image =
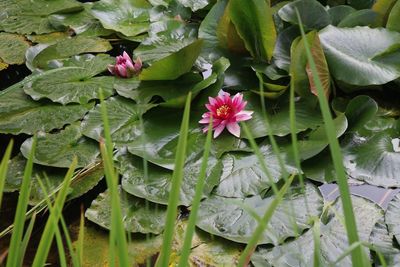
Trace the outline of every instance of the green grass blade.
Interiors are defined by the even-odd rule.
[[[353,207],[351,199],[345,171],[343,164],[343,158],[338,140],[335,133],[336,133],[334,123],[330,111],[328,101],[325,96],[322,84],[317,71],[316,65],[311,53],[311,50],[307,41],[298,10],[296,8],[296,12],[304,45],[308,61],[313,75],[313,80],[317,89],[317,94],[325,126],[326,133],[328,138],[332,159],[337,176],[337,181],[340,193],[344,213],[346,230],[348,238],[350,244],[357,243],[359,239],[356,222],[353,211]],[[361,247],[357,246],[352,252],[351,254],[353,266],[370,266],[369,260],[368,262]]]
[[[251,255],[255,249],[257,245],[258,241],[267,227],[270,220],[277,207],[281,202],[288,189],[293,181],[295,175],[293,174],[287,179],[285,183],[278,193],[275,198],[271,203],[267,210],[264,214],[261,221],[258,225],[241,255],[238,262],[238,266],[243,267],[247,266],[250,260]]]
[[[62,214],[62,209],[64,205],[66,199],[73,174],[75,169],[77,165],[77,158],[74,158],[72,163],[66,175],[61,189],[58,194],[53,206],[53,210],[50,214],[44,229],[32,266],[35,267],[41,267],[45,264],[51,245],[57,226],[59,220]]]
[[[115,263],[115,248],[118,253],[118,261],[120,266],[130,266],[130,260],[129,262],[127,240],[125,232],[125,228],[123,222],[120,200],[120,197],[118,193],[118,175],[115,169],[113,159],[113,147],[106,106],[104,102],[102,91],[100,91],[101,110],[104,129],[104,140],[100,140],[100,149],[103,161],[106,180],[111,199],[111,220],[110,243],[110,263],[113,267]]]
[[[205,150],[204,150],[202,163],[200,171],[195,190],[195,195],[192,204],[192,206],[186,230],[185,237],[178,266],[179,267],[184,267],[188,265],[188,261],[191,249],[192,241],[196,223],[198,211],[203,194],[203,189],[204,189],[207,167],[208,160],[211,147],[212,133],[212,117],[208,129],[205,145]]]
[[[10,159],[13,145],[13,140],[11,140],[8,146],[0,164],[0,208],[1,206],[2,200],[2,196],[4,188],[6,178],[7,174],[8,167],[8,163]]]
[[[320,223],[319,218],[315,218],[314,221],[313,231],[314,247],[314,262],[313,266],[315,267],[319,267],[321,266],[321,262],[320,258],[321,254],[320,245]]]
[[[168,266],[171,250],[173,239],[176,220],[182,179],[183,179],[183,172],[186,154],[187,139],[188,135],[189,127],[191,93],[189,91],[186,101],[180,132],[175,161],[175,167],[173,172],[172,183],[169,198],[166,219],[166,226],[164,231],[164,235],[162,247],[160,254],[157,260],[156,266],[161,267]]]
[[[83,266],[83,254],[84,248],[83,250],[84,244],[84,226],[85,220],[83,206],[81,210],[80,226],[78,236],[78,240],[77,245],[78,243],[76,250],[79,261],[79,265],[82,266]]]
[[[6,267],[17,267],[20,260],[22,256],[21,253],[21,245],[23,234],[26,216],[26,212],[28,205],[29,198],[30,192],[30,184],[33,166],[33,158],[35,153],[36,145],[36,138],[34,135],[33,142],[32,149],[31,149],[25,169],[20,191],[14,222],[14,230],[11,239],[9,249],[9,253],[7,259],[7,263]]]
[[[21,244],[21,255],[20,260],[18,264],[18,266],[22,266],[23,265],[23,261],[27,247],[31,237],[33,229],[36,219],[36,213],[34,213],[31,218],[28,226],[25,232],[23,240]]]

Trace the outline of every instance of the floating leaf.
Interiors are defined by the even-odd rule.
[[[54,13],[70,12],[82,9],[81,5],[78,1],[72,0],[54,0],[50,1],[44,0],[37,0],[33,1],[27,0],[3,0],[0,4],[0,23],[2,30],[9,32],[15,32],[21,34],[28,34],[35,33],[39,34],[53,32],[54,30],[50,25],[48,16]]]
[[[143,160],[134,156],[128,154],[126,155],[121,155],[118,159],[120,167],[119,168],[122,175],[122,186],[125,191],[136,196],[144,198],[150,201],[162,204],[167,204],[172,183],[172,171],[150,164],[148,166],[147,177],[143,168]],[[198,177],[200,171],[201,159],[197,160],[191,161],[186,164],[184,169],[184,173],[180,195],[180,205],[190,206],[194,196]],[[218,184],[222,167],[220,162],[214,158],[209,158],[207,171],[206,184],[203,192],[206,197],[214,187]]]
[[[113,32],[112,30],[104,29],[100,22],[96,19],[90,14],[91,3],[84,3],[84,10],[75,13],[55,14],[49,17],[50,22],[54,28],[61,30],[65,30],[72,29],[76,35],[90,36],[106,36],[112,34]]]
[[[400,250],[393,246],[393,235],[389,233],[388,229],[382,217],[375,225],[370,236],[369,241],[375,250],[382,254],[386,262],[387,266],[398,266],[400,263]],[[375,261],[380,262],[378,259]]]
[[[400,15],[400,4],[398,0],[394,5],[389,14],[386,26],[387,29],[394,31],[400,32],[400,23],[398,19]]]
[[[64,179],[67,169],[54,168],[41,166],[34,164],[32,175],[30,197],[29,201],[30,205],[35,205],[46,198],[48,196],[43,190],[38,181],[38,176],[45,186],[47,193],[53,192],[57,187],[61,185]],[[93,167],[81,173],[71,185],[71,191],[67,198],[70,200],[82,196],[94,187],[103,177],[103,170],[100,163],[98,166]],[[10,192],[17,191],[20,189],[27,160],[20,154],[11,159],[6,177],[5,192]]]
[[[84,167],[96,161],[97,157],[99,154],[98,143],[90,139],[83,137],[78,126],[76,125],[71,125],[57,133],[43,133],[38,135],[37,138],[36,152],[34,156],[34,163],[46,166],[65,168],[68,168],[71,164],[74,157],[77,157],[78,163],[77,167]],[[21,151],[24,156],[27,157],[31,149],[33,139],[29,137],[21,146]]]
[[[98,1],[94,3],[90,11],[91,14],[100,21],[104,28],[114,30],[120,32],[126,36],[134,36],[147,32],[149,25],[149,14],[148,10],[152,6],[146,1],[136,0],[106,1]]]
[[[99,38],[79,36],[63,39],[56,43],[48,46],[39,52],[31,61],[34,68],[47,69],[50,60],[59,59],[66,59],[72,56],[79,54],[94,52],[106,52],[112,48],[110,44],[107,40]]]
[[[202,44],[202,40],[197,40],[189,45],[174,53],[168,56],[157,61],[152,63],[150,67],[143,69],[139,76],[139,80],[172,80],[176,79],[183,74],[189,72],[199,55],[201,51]]]
[[[87,65],[84,67],[65,67],[59,68],[45,72],[36,79],[26,85],[24,91],[35,100],[46,98],[58,103],[64,104],[73,103],[80,103],[85,104],[94,99],[98,99],[100,90],[102,90],[104,97],[109,97],[113,92],[114,77],[108,76],[93,77],[106,69],[108,64],[112,62],[112,58],[98,56],[81,63]]]
[[[356,11],[357,10],[352,7],[347,5],[340,5],[329,8],[327,11],[330,16],[331,20],[331,25],[336,26],[347,16]]]
[[[276,43],[273,54],[274,60],[274,62],[278,68],[288,71],[289,71],[290,64],[291,62],[291,58],[290,51],[292,43],[300,34],[300,32],[297,26],[293,25],[285,29],[278,34]]]
[[[178,2],[182,4],[184,6],[189,8],[194,12],[200,9],[202,9],[207,6],[210,2],[209,0],[178,0]]]
[[[7,64],[23,64],[25,61],[25,54],[26,50],[30,47],[30,43],[21,35],[13,34],[2,32],[0,32],[0,61],[1,61]]]
[[[313,230],[311,229],[296,239],[270,249],[266,249],[260,248],[252,257],[252,263],[256,266],[264,266],[267,264],[275,266],[313,266],[314,254],[314,243]],[[320,224],[320,249],[319,253],[321,262],[321,266],[329,266],[334,263],[343,266],[353,266],[349,255],[344,258],[338,263],[335,262],[349,247],[346,230],[342,220],[343,214],[341,202],[339,201],[334,205],[335,215],[326,225],[321,222],[315,222]],[[362,241],[367,242],[376,222],[382,217],[382,210],[374,204],[362,198],[357,197],[353,197],[352,202],[357,224],[358,235]],[[369,250],[364,248],[365,253],[369,255]]]
[[[257,219],[250,213],[255,213],[261,218],[275,197],[271,196],[263,198],[259,195],[247,198],[230,199],[214,195],[202,202],[199,211],[197,225],[200,229],[215,235],[240,243],[247,243],[252,235],[258,224]],[[268,225],[267,229],[259,239],[259,244],[264,244],[271,243],[276,245],[282,243],[286,238],[297,236],[305,229],[311,227],[311,217],[320,215],[322,207],[322,199],[314,185],[307,183],[303,195],[302,190],[299,186],[291,188],[291,195],[284,198],[275,211]],[[304,209],[306,200],[310,211],[308,212]]]
[[[74,104],[65,106],[53,103],[45,103],[33,101],[30,97],[25,94],[21,86],[29,80],[29,78],[28,79],[16,84],[0,93],[0,132],[2,133],[21,134],[19,133],[33,134],[39,131],[43,131],[47,132],[55,129],[59,129],[66,125],[78,120],[82,118],[87,111],[92,108],[93,104],[81,105]],[[30,78],[33,79],[37,76],[31,76]]]
[[[399,223],[400,211],[400,194],[398,194],[391,200],[393,201],[389,202],[388,208],[385,215],[385,222],[387,225],[390,234],[394,235],[397,241],[400,243],[400,227],[398,221]]]
[[[214,194],[225,197],[239,197],[241,198],[254,195],[258,195],[270,188],[271,182],[262,167],[257,156],[253,153],[237,153],[227,153],[222,158],[223,170],[218,187],[215,189]],[[283,173],[296,173],[298,172],[296,168],[285,161],[286,155],[280,154],[283,160],[285,169],[284,171],[282,170],[277,157],[274,153],[272,147],[268,144],[260,145],[260,149],[271,177],[274,183],[278,182],[282,177]]]
[[[300,15],[301,21],[306,29],[321,29],[330,24],[331,22],[330,16],[322,4],[315,0],[297,0],[283,6],[278,12],[278,14],[282,20],[298,25],[298,21],[296,13],[296,8]]]
[[[125,227],[125,231],[130,232],[134,232],[160,234],[164,229],[166,213],[166,207],[164,206],[158,205],[151,203],[146,204],[144,200],[125,193],[120,187],[118,191],[121,199],[121,209],[123,220],[123,224]],[[85,213],[85,217],[89,220],[109,230],[111,229],[111,201],[108,189],[103,193],[99,194]]]
[[[241,0],[231,0],[229,3],[229,10],[231,19],[236,28],[237,32],[244,42],[247,50],[249,51],[254,58],[268,61],[271,59],[276,40],[276,31],[273,19],[273,11],[269,3],[263,0],[248,0],[245,5]]]
[[[108,117],[110,125],[110,132],[115,143],[121,144],[137,138],[134,132],[137,127],[139,127],[140,121],[140,116],[145,113],[149,109],[155,106],[151,104],[143,105],[136,104],[132,101],[121,97],[112,97],[102,102],[106,105]],[[103,121],[101,113],[101,104],[98,104],[95,108],[90,111],[85,117],[81,125],[82,133],[86,136],[98,141],[102,138],[104,138]],[[120,139],[119,137],[123,137],[125,139]],[[131,135],[128,131],[132,131]]]
[[[372,29],[368,27],[342,28],[337,28],[333,26],[329,26],[320,32],[319,36],[325,53],[331,74],[337,79],[352,85],[364,85],[383,84],[400,77],[400,73],[398,49],[396,51],[396,46],[400,41],[400,33],[392,32],[382,28],[378,29]],[[373,45],[365,46],[371,40],[375,40]]]
[[[267,136],[269,131],[278,136],[284,136],[291,133],[290,127],[289,102],[282,99],[265,101],[268,119],[270,124],[268,129],[267,127],[260,103],[260,97],[254,94],[245,94],[244,98],[248,101],[246,109],[254,111],[252,119],[246,122],[254,138],[257,138]],[[323,122],[320,111],[312,103],[308,103],[307,100],[301,99],[295,103],[296,117],[296,127],[298,133],[309,129],[314,129]]]
[[[337,26],[343,28],[347,27],[349,28],[359,26],[371,26],[376,24],[379,18],[378,14],[374,11],[369,9],[363,9],[354,12],[345,17]]]

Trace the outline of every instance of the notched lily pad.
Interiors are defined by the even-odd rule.
[[[122,154],[118,156],[119,170],[122,175],[122,188],[129,193],[139,197],[145,198],[150,201],[167,205],[172,183],[172,171],[151,164],[147,164],[147,177],[144,171],[144,163],[142,159],[128,154]],[[183,178],[180,194],[180,205],[190,206],[193,199],[202,160],[202,158],[188,162],[185,166]],[[213,188],[218,184],[222,167],[220,161],[210,156],[208,163],[205,186],[203,192],[205,196],[209,195]]]
[[[199,211],[197,225],[199,228],[205,231],[239,243],[247,243],[258,225],[258,221],[252,213],[256,214],[260,219],[265,213],[275,196],[267,196],[265,199],[258,195],[252,197],[231,199],[214,195],[202,202]],[[300,186],[291,187],[290,195],[286,196],[275,211],[268,225],[267,229],[262,235],[259,240],[259,244],[280,244],[288,238],[300,235],[303,230],[312,227],[311,217],[320,215],[323,205],[323,201],[317,189],[314,185],[307,183],[303,194]],[[307,201],[309,212],[305,210],[305,201]],[[248,210],[252,210],[251,214]]]
[[[126,231],[136,233],[134,232],[145,233],[160,234],[164,229],[166,214],[166,206],[159,205],[152,203],[148,203],[146,206],[145,200],[133,196],[127,193],[119,187],[118,190],[121,202],[121,209],[123,220],[123,224]],[[109,230],[111,229],[111,198],[108,190],[99,195],[92,203],[85,213],[85,217],[89,220]]]
[[[37,164],[54,167],[67,168],[71,165],[74,157],[77,157],[78,162],[77,167],[84,167],[96,161],[99,154],[98,143],[83,136],[78,125],[74,124],[69,126],[57,133],[39,133],[37,136],[37,142],[36,149],[33,161]],[[31,150],[33,139],[29,137],[21,146],[21,153],[27,158]]]

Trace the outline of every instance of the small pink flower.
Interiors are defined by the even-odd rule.
[[[128,54],[124,51],[122,56],[117,56],[115,65],[110,65],[108,66],[108,70],[114,75],[125,78],[129,78],[133,76],[138,74],[141,71],[142,65],[140,58],[136,58],[138,59],[136,61],[132,61],[132,60]]]
[[[238,122],[247,120],[251,119],[253,111],[245,111],[244,109],[247,104],[247,101],[243,101],[243,94],[238,93],[231,99],[230,94],[221,90],[218,96],[214,98],[209,97],[209,103],[205,105],[209,111],[203,114],[201,119],[199,123],[208,125],[212,116],[212,128],[214,131],[214,138],[218,137],[225,128],[232,134],[237,137],[240,137],[240,127]],[[203,128],[203,132],[207,132],[208,126]]]

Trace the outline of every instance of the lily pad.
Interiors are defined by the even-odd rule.
[[[37,135],[37,142],[36,149],[33,161],[37,164],[54,167],[67,168],[71,165],[74,157],[77,157],[78,162],[77,167],[84,167],[95,162],[99,154],[98,143],[92,140],[82,136],[79,126],[75,124],[69,126],[57,133],[41,133]],[[21,153],[27,158],[31,150],[33,139],[29,137],[21,146]]]
[[[142,159],[128,154],[118,156],[119,168],[120,172],[122,175],[122,188],[127,192],[138,197],[144,198],[150,201],[167,205],[172,182],[172,171],[151,164],[147,164],[147,177],[144,168],[144,163]],[[199,160],[188,162],[184,168],[184,173],[180,195],[180,205],[190,206],[194,196],[202,159],[197,159]],[[209,195],[212,189],[218,184],[222,167],[220,161],[214,158],[210,157],[208,163],[206,178],[206,185],[203,192],[205,196]]]
[[[43,190],[38,181],[38,176],[46,188],[47,193],[52,192],[59,186],[61,185],[64,179],[67,169],[54,168],[41,166],[34,163],[30,190],[29,205],[36,205],[48,196]],[[92,167],[81,173],[75,178],[71,185],[71,191],[67,198],[70,200],[80,197],[93,188],[103,177],[103,169],[100,163],[93,167]],[[20,154],[11,159],[10,161],[6,178],[4,192],[10,192],[17,191],[20,189],[27,160]]]
[[[314,245],[313,230],[311,229],[296,239],[270,249],[259,249],[252,257],[252,261],[255,266],[263,266],[267,265],[278,266],[313,266],[314,254]],[[348,249],[349,245],[347,239],[346,229],[342,221],[343,214],[341,202],[339,200],[334,206],[336,216],[331,219],[328,223],[324,224],[321,222],[317,221],[320,225],[320,254],[321,266],[328,266],[334,263],[343,266],[353,266],[351,260],[350,256],[347,256],[338,263],[334,262]],[[357,224],[358,234],[362,241],[368,242],[371,233],[376,223],[382,216],[382,211],[379,207],[365,199],[353,196],[352,201]],[[369,255],[369,250],[364,248],[366,255]]]
[[[194,12],[200,9],[202,9],[208,5],[209,5],[210,1],[211,0],[178,0],[182,5],[189,8]]]
[[[118,144],[122,144],[139,137],[134,133],[135,129],[139,127],[140,123],[140,118],[146,111],[155,106],[151,104],[143,105],[136,104],[132,101],[118,96],[116,97],[111,97],[104,102],[106,106],[110,127],[110,131],[113,141]],[[90,111],[85,117],[81,125],[83,135],[98,141],[103,137],[104,139],[103,127],[103,123],[101,111],[101,104],[98,104],[95,108]],[[132,131],[131,135],[128,131]]]
[[[127,36],[134,36],[147,32],[149,25],[149,13],[148,9],[152,6],[146,1],[136,0],[128,1],[130,0],[113,1],[115,0],[107,1],[103,0],[94,3],[90,11],[93,16],[99,20],[105,29],[109,29],[117,31]]]
[[[245,94],[244,99],[248,101],[246,108],[246,110],[250,110],[254,111],[252,119],[246,122],[254,138],[257,138],[267,136],[269,130],[273,135],[284,136],[291,133],[290,128],[289,103],[286,99],[270,100],[266,100],[265,103],[267,111],[267,116],[269,124],[270,124],[268,129],[267,126],[260,102],[260,97],[255,94]],[[323,122],[321,114],[318,108],[314,104],[303,99],[301,99],[295,102],[296,118],[296,127],[298,133],[309,129],[314,129]]]
[[[283,6],[278,12],[279,17],[285,21],[286,21],[296,25],[299,23],[297,17],[296,12],[296,8],[300,15],[301,21],[306,29],[321,29],[330,24],[331,22],[330,16],[322,4],[315,0],[297,0]]]
[[[10,32],[15,32],[21,34],[28,34],[35,33],[39,34],[52,32],[55,31],[51,26],[48,16],[54,13],[70,12],[82,9],[82,5],[78,1],[72,0],[56,0],[52,1],[42,0],[33,1],[27,0],[5,0],[0,2],[0,24],[3,31]]]
[[[283,153],[279,155],[283,161],[285,170],[282,170],[277,157],[274,153],[270,144],[264,144],[259,147],[265,161],[270,177],[265,173],[261,165],[257,156],[253,153],[247,153],[231,152],[226,154],[221,158],[223,166],[223,170],[218,187],[214,190],[214,194],[224,197],[231,197],[242,198],[254,195],[258,195],[265,191],[270,187],[271,183],[276,183],[281,179],[284,173],[297,173],[298,171],[293,165],[286,162],[286,157]]]
[[[383,218],[380,218],[373,229],[369,239],[370,244],[372,245],[375,250],[382,254],[386,262],[387,266],[398,266],[400,263],[400,249],[394,246],[393,245],[393,235],[389,233],[388,229],[385,223]],[[383,264],[381,265],[379,259],[376,259],[377,265],[378,266],[383,266]]]
[[[92,77],[88,70],[80,67],[67,67],[48,71],[46,72],[24,88],[25,93],[29,94],[34,100],[38,100],[45,98],[52,100],[54,102],[63,104],[76,103],[86,104],[93,99],[99,99],[100,95],[100,90],[103,92],[103,97],[109,97],[113,92],[113,86],[114,78],[109,76]]]
[[[400,194],[397,194],[392,200],[389,204],[388,208],[385,215],[385,223],[387,224],[388,228],[390,234],[394,235],[398,243],[400,243],[400,227],[398,221],[399,223],[400,207]]]
[[[258,224],[258,220],[252,216],[252,212],[262,217],[275,197],[271,196],[263,198],[259,195],[247,198],[230,199],[214,195],[202,202],[199,211],[197,225],[200,229],[215,235],[240,243],[247,243],[252,235]],[[311,217],[320,215],[322,209],[323,201],[317,189],[313,184],[306,183],[304,194],[299,186],[291,188],[291,195],[286,197],[276,209],[268,225],[267,229],[262,235],[259,240],[259,244],[280,244],[287,238],[300,235],[303,230],[311,227]],[[304,210],[306,200],[308,204],[309,212]],[[251,214],[248,210],[252,210]]]
[[[31,76],[25,80],[12,86],[0,93],[0,132],[2,133],[21,134],[19,133],[33,134],[39,131],[43,131],[47,132],[55,129],[59,129],[66,125],[78,120],[82,118],[87,111],[92,108],[93,104],[82,105],[74,104],[65,106],[54,103],[46,103],[33,101],[30,97],[25,94],[22,88],[23,85],[36,76]]]
[[[337,79],[349,84],[356,85],[374,85],[386,83],[400,77],[399,57],[398,50],[396,45],[400,42],[400,33],[390,31],[383,28],[372,29],[368,27],[338,28],[332,26],[328,26],[319,33],[320,38],[331,73]],[[366,47],[365,44],[370,42],[370,40],[375,40],[374,45]]]
[[[30,47],[30,43],[22,36],[20,35],[1,32],[0,35],[0,61],[9,64],[23,64],[25,61],[25,54],[26,50]]]
[[[66,59],[72,56],[85,53],[96,52],[104,52],[108,51],[112,48],[110,44],[107,40],[99,38],[79,36],[63,39],[56,43],[50,45],[41,50],[40,52],[31,59],[31,63],[33,68],[47,69],[50,60],[59,59]],[[34,50],[34,47],[30,48]]]
[[[164,229],[166,214],[166,207],[164,206],[158,205],[151,203],[146,204],[144,200],[133,196],[126,193],[119,187],[118,191],[121,202],[121,209],[125,231],[132,232],[160,234]],[[111,229],[111,198],[108,190],[103,193],[99,194],[85,213],[85,217],[89,220],[109,230]]]

